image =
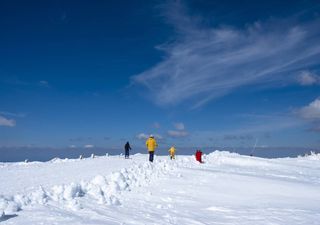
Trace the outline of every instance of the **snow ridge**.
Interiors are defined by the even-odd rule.
[[[23,209],[24,207],[39,204],[43,205],[53,203],[62,204],[70,209],[77,210],[82,208],[78,198],[83,197],[94,199],[100,204],[115,205],[120,205],[119,196],[124,191],[130,191],[132,188],[146,185],[155,179],[169,173],[179,165],[174,162],[169,162],[166,160],[157,160],[154,164],[147,162],[135,165],[129,169],[124,168],[107,176],[98,175],[89,181],[82,181],[78,183],[73,183],[65,185],[57,185],[48,190],[46,190],[41,186],[36,190],[28,194],[18,194],[10,196],[0,196],[0,218],[5,215],[11,215]]]
[[[303,158],[313,160],[320,160],[320,153],[316,153],[312,151],[311,151],[309,155],[301,156],[297,158]]]

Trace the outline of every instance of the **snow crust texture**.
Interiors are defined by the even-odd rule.
[[[77,210],[82,208],[81,204],[78,202],[79,197],[87,197],[96,200],[98,204],[115,205],[121,205],[118,196],[124,191],[130,191],[131,188],[147,185],[152,180],[173,170],[174,164],[169,164],[164,161],[158,160],[156,167],[154,164],[147,162],[134,166],[128,169],[124,168],[107,176],[99,175],[95,176],[91,181],[82,181],[78,183],[74,183],[63,185],[55,185],[50,189],[46,189],[41,186],[36,190],[27,194],[17,194],[9,196],[0,196],[0,214],[1,216],[13,214],[23,209],[24,207],[37,204],[44,205],[53,202],[57,202],[71,209]],[[58,160],[56,159],[51,162],[55,162]]]

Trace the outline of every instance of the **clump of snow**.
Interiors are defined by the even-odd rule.
[[[63,160],[57,157],[56,157],[52,159],[48,162],[61,162]]]
[[[301,156],[298,158],[304,158],[314,160],[320,160],[320,153],[316,153],[312,151],[308,154],[306,154],[306,155],[301,157]]]

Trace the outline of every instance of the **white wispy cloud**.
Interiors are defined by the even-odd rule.
[[[319,98],[313,101],[308,105],[304,107],[299,110],[299,114],[302,118],[310,120],[318,120],[320,123],[320,98]]]
[[[77,137],[73,138],[69,138],[69,141],[74,142],[81,142],[92,141],[93,138],[91,137]]]
[[[49,85],[48,81],[44,80],[40,80],[42,81],[39,81],[39,85],[45,87],[49,87]]]
[[[150,136],[149,135],[144,133],[141,133],[135,136],[137,137],[135,138],[140,139],[146,139]]]
[[[297,117],[290,112],[282,114],[273,113],[275,114],[244,114],[239,117],[242,117],[246,121],[246,125],[230,131],[230,133],[235,134],[241,134],[239,135],[246,134],[254,134],[259,133],[274,132],[289,129],[300,127],[305,125],[305,122],[300,120],[300,119],[295,118]]]
[[[174,125],[175,129],[180,130],[184,130],[185,128],[184,123],[180,122],[178,123],[174,123]]]
[[[310,128],[309,131],[316,132],[320,132],[320,123]]]
[[[95,146],[91,144],[86,144],[88,145],[84,145],[84,148],[94,148]]]
[[[26,114],[22,113],[15,113],[4,111],[0,111],[0,115],[4,116],[15,117],[20,117],[21,118],[26,116]]]
[[[314,73],[313,73],[309,71],[303,71],[299,74],[298,79],[298,81],[300,85],[307,86],[318,84],[320,84],[320,77]]]
[[[185,127],[184,123],[180,122],[175,122],[177,123],[173,123],[173,125],[175,129],[176,130],[169,130],[167,131],[167,135],[172,138],[179,138],[189,136],[189,131],[188,133],[185,129]]]
[[[183,130],[170,130],[167,132],[168,136],[175,138],[179,138],[188,136],[189,134],[187,131]]]
[[[0,126],[3,126],[12,127],[16,126],[16,121],[13,119],[9,119],[5,117],[0,115]]]
[[[299,119],[294,115],[290,113],[283,114],[244,114],[238,115],[240,120],[245,121],[244,125],[240,126],[236,124],[231,128],[214,130],[199,130],[193,132],[193,136],[214,140],[215,138],[226,141],[238,140],[249,141],[254,140],[258,136],[262,136],[266,138],[270,138],[270,134],[274,132],[284,131],[289,129],[292,130],[296,130],[306,125],[305,121]]]
[[[307,130],[315,132],[320,132],[320,97],[319,97],[306,106],[305,106],[295,112],[300,116],[300,117],[304,119],[308,122],[311,123],[310,128]]]
[[[234,135],[226,134],[223,139],[226,140],[252,140],[254,137],[253,136],[248,134],[244,135]]]
[[[160,123],[156,122],[154,122],[153,125],[154,128],[159,129],[161,127]]]
[[[4,77],[4,79],[0,81],[10,85],[25,86],[31,86],[35,87],[36,86],[47,87],[47,88],[51,86],[47,80],[33,81],[22,79],[16,76],[7,76],[9,77]]]
[[[316,19],[312,21],[297,24],[289,20],[272,20],[265,22],[257,22],[243,29],[222,26],[218,27],[206,27],[200,23],[201,17],[196,18],[189,16],[181,3],[177,1],[165,7],[167,19],[174,27],[178,34],[174,42],[160,46],[159,49],[166,53],[164,60],[148,70],[132,77],[133,83],[137,85],[142,85],[148,89],[156,103],[160,105],[171,105],[192,100],[194,109],[212,100],[235,91],[242,87],[251,85],[255,87],[281,83],[294,83],[296,71],[306,70],[315,64],[319,64],[320,50],[319,38],[320,34],[320,20]]]
[[[149,138],[151,134],[139,133],[141,134],[137,134],[136,137],[138,139],[143,140]],[[160,140],[164,138],[160,135],[158,134],[153,134],[153,135],[155,138]]]

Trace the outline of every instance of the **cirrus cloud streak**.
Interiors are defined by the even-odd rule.
[[[151,68],[131,78],[135,84],[147,88],[158,105],[172,105],[192,100],[192,108],[196,108],[210,101],[235,91],[243,87],[273,85],[295,83],[295,75],[297,71],[306,70],[310,67],[319,64],[320,50],[320,44],[319,40],[320,34],[320,20],[316,19],[302,23],[291,22],[294,20],[274,20],[266,22],[257,22],[243,29],[223,26],[217,27],[206,27],[199,25],[199,19],[193,20],[186,12],[179,2],[170,5],[167,14],[167,19],[176,28],[178,35],[174,42],[158,47],[167,54],[163,61]]]
[[[0,115],[0,126],[3,126],[12,127],[16,126],[16,121],[13,119],[9,119],[5,117]]]

